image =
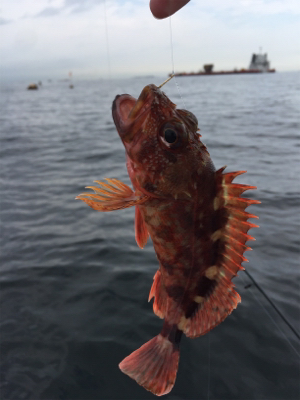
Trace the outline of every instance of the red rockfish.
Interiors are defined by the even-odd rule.
[[[243,256],[244,251],[251,249],[244,244],[253,238],[247,234],[249,229],[258,226],[246,221],[257,216],[244,212],[248,206],[260,202],[239,196],[245,191],[256,187],[232,183],[235,177],[247,171],[224,173],[224,167],[216,171],[206,147],[201,141],[196,117],[191,112],[177,108],[157,86],[150,84],[143,89],[138,100],[127,94],[117,96],[113,102],[112,113],[115,124],[126,151],[128,173],[134,189],[115,179],[109,179],[105,182],[97,182],[100,186],[89,186],[96,193],[84,193],[77,197],[94,209],[100,211],[110,211],[135,206],[135,235],[137,243],[143,249],[150,234],[159,264],[149,296],[149,300],[154,297],[153,309],[155,314],[164,320],[162,332],[146,343],[123,360],[120,364],[120,369],[149,391],[159,396],[169,393],[175,382],[179,359],[179,345],[182,334],[192,338],[205,334],[222,322],[237,306],[241,299],[231,280],[242,268],[241,263],[246,260]]]

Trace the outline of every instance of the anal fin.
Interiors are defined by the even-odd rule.
[[[162,283],[160,270],[158,270],[154,276],[154,280],[151,288],[148,300],[149,302],[154,296],[153,310],[156,315],[160,318],[164,318],[167,310],[167,305],[168,297],[164,287]]]

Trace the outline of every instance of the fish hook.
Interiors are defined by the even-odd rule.
[[[169,78],[163,82],[160,86],[158,86],[159,89],[169,81],[175,76],[174,72],[173,74],[171,74]]]

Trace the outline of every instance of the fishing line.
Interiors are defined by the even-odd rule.
[[[211,365],[210,348],[210,336],[208,333],[208,380],[207,395],[207,399],[209,400],[210,396],[210,373]]]
[[[172,32],[172,26],[171,17],[169,17],[169,21],[170,37],[171,54],[172,71],[171,75],[175,74],[174,61],[173,43]]]
[[[110,58],[109,43],[108,24],[107,19],[106,0],[104,0],[103,5],[104,3],[104,19],[105,29],[106,45],[107,61],[108,73],[109,87],[109,91],[110,93],[111,85],[111,69]]]
[[[173,41],[172,27],[171,16],[170,15],[169,19],[170,41],[171,55],[171,57],[172,73],[170,74],[174,76],[174,81],[176,85],[177,89],[178,92],[185,109],[186,109],[186,106],[183,97],[182,97],[178,82],[177,82],[175,74],[174,60]]]
[[[297,350],[290,341],[286,334],[285,333],[279,326],[272,316],[268,311],[261,301],[251,292],[254,298],[257,302],[264,310],[269,317],[282,335],[297,355],[300,356],[299,352]],[[255,285],[259,290],[270,302],[274,308],[277,312],[279,311],[279,315],[282,317],[281,313],[264,292],[259,286],[251,275],[247,272],[247,276],[252,280]],[[243,281],[245,285],[245,283],[244,279],[242,275],[239,275]],[[293,332],[297,334],[296,335],[298,338],[298,333],[292,328]],[[289,323],[288,325],[290,327],[291,327]]]
[[[263,295],[268,301],[275,310],[283,320],[293,332],[296,336],[299,340],[300,339],[300,335],[283,314],[273,302],[270,298],[260,286],[252,276],[246,269],[245,271],[244,271],[247,275],[252,281],[257,288]]]

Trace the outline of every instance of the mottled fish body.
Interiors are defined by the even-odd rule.
[[[147,85],[137,100],[129,95],[117,96],[113,103],[113,118],[126,150],[128,172],[135,190],[115,179],[107,179],[107,183],[99,182],[99,187],[91,186],[95,193],[83,193],[79,198],[98,211],[110,211],[135,206],[135,234],[138,245],[143,249],[150,234],[159,263],[148,300],[154,297],[153,310],[164,322],[161,333],[120,362],[121,370],[156,395],[163,395],[171,390],[175,382],[179,358],[179,345],[182,334],[192,338],[205,334],[225,319],[238,305],[240,298],[231,280],[242,269],[243,253],[251,249],[245,245],[247,241],[253,239],[247,232],[250,228],[258,226],[247,221],[255,216],[244,211],[248,206],[260,202],[241,197],[242,192],[256,187],[232,183],[235,177],[247,171],[224,173],[225,167],[216,171],[206,147],[201,141],[196,117],[188,111],[178,109],[156,85]]]

